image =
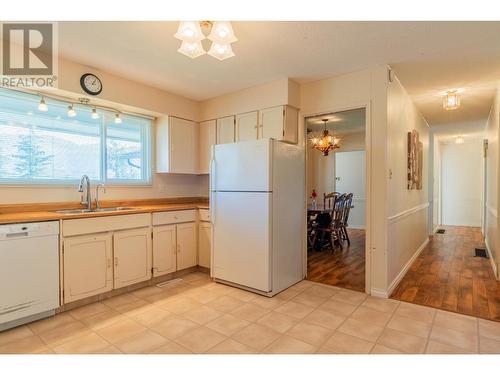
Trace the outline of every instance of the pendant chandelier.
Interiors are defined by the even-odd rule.
[[[219,60],[223,60],[235,56],[230,45],[238,40],[235,36],[230,22],[226,21],[217,21],[213,22],[209,21],[181,21],[174,37],[182,41],[181,45],[178,52],[187,56],[193,59],[202,55],[207,54]],[[211,47],[207,53],[202,44],[202,40],[209,38],[212,42]]]
[[[323,156],[328,156],[329,152],[336,149],[340,148],[340,139],[334,136],[330,135],[326,127],[329,120],[327,119],[322,119],[324,125],[324,129],[321,137],[312,137],[311,141],[313,148],[322,152]]]

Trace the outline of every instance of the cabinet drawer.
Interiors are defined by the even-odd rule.
[[[205,221],[209,222],[210,220],[210,213],[208,209],[199,209],[199,217],[200,221]]]
[[[151,221],[151,217],[149,213],[145,213],[141,214],[121,215],[91,218],[73,219],[63,220],[63,235],[66,237],[84,234],[99,233],[113,231],[150,226]]]
[[[158,225],[171,224],[195,221],[196,219],[196,210],[184,210],[180,211],[176,211],[162,212],[153,213],[153,225]]]

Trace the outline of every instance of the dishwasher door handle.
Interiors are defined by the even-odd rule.
[[[17,238],[28,237],[29,235],[29,233],[27,232],[18,232],[16,233],[8,233],[6,234],[6,238]]]

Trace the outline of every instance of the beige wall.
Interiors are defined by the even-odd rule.
[[[158,89],[140,84],[111,74],[93,69],[70,61],[59,60],[59,87],[56,94],[80,97],[85,96],[80,87],[79,81],[81,74],[89,72],[94,73],[103,80],[103,91],[99,96],[99,102],[121,109],[132,110],[159,115],[173,115],[185,118],[197,120],[199,116],[199,103]],[[184,196],[208,196],[208,176],[154,174],[154,157],[152,157],[153,179],[151,186],[108,186],[106,193],[102,195],[102,199],[121,199],[158,198]],[[64,186],[0,185],[0,204],[19,203],[73,201],[77,201],[81,198],[74,185]],[[154,155],[155,133],[153,128],[152,137],[152,155]]]
[[[492,263],[497,272],[497,278],[500,265],[500,261],[498,251],[499,236],[498,225],[498,180],[499,176],[498,173],[499,151],[498,144],[500,113],[500,88],[498,88],[488,120],[485,130],[485,137],[488,141],[488,147],[487,156],[485,161],[487,166],[486,170],[487,178],[486,185],[485,210],[486,214],[485,231],[485,240],[492,257]]]
[[[395,75],[391,74],[393,78],[389,84],[387,110],[388,110],[387,155],[389,178],[387,182],[387,196],[391,198],[387,200],[388,216],[388,246],[387,250],[388,270],[388,285],[390,290],[395,286],[419,249],[423,247],[428,239],[428,208],[429,204],[428,193],[429,130],[428,124],[418,111],[407,93]],[[423,186],[421,190],[407,190],[407,133],[416,129],[423,144]]]
[[[204,101],[200,103],[200,119],[203,121],[257,110],[270,107],[287,104],[299,108],[300,93],[298,84],[290,79],[286,78],[254,87],[253,87]]]
[[[367,208],[367,235],[367,241],[366,248],[368,252],[367,259],[367,269],[371,269],[371,279],[367,280],[367,285],[373,294],[383,294],[387,287],[387,262],[386,258],[387,242],[387,211],[386,202],[387,192],[386,179],[387,173],[386,163],[387,99],[387,67],[383,65],[375,68],[322,80],[308,83],[301,85],[301,100],[299,120],[299,143],[305,146],[305,126],[304,117],[363,107],[367,108],[367,121],[366,125],[367,143],[367,171],[372,171],[367,177],[367,190],[374,196]],[[308,166],[312,163],[308,159]]]

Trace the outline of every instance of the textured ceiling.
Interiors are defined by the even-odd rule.
[[[221,62],[207,55],[192,60],[176,52],[180,42],[173,37],[177,27],[177,22],[61,22],[59,30],[61,55],[71,60],[175,93],[196,100],[203,100],[241,89],[288,77],[300,82],[311,81],[368,68],[380,64],[390,64],[430,124],[474,120],[486,117],[491,104],[494,82],[500,78],[500,22],[233,22],[233,28],[239,40],[233,46],[236,57]],[[451,112],[442,111],[440,92],[457,87],[464,89],[461,109]]]

